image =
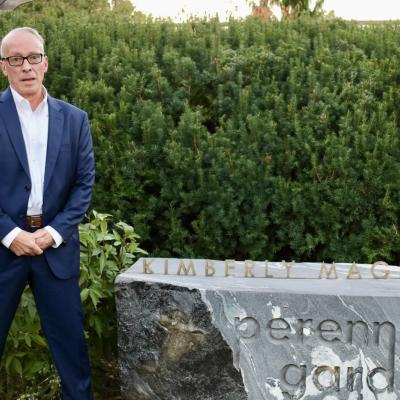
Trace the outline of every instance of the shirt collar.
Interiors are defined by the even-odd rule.
[[[26,109],[28,106],[30,111],[31,107],[29,101],[22,96],[10,86],[11,92],[16,106],[18,110],[25,109]],[[43,85],[42,88],[43,99],[36,109],[35,111],[41,110],[47,103],[47,100],[48,96],[46,88]]]

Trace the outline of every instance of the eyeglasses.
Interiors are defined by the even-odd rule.
[[[25,60],[27,60],[29,64],[38,64],[42,62],[43,56],[45,56],[45,54],[32,54],[30,55],[25,57],[21,56],[9,56],[11,57],[2,58],[3,62],[6,59],[10,66],[22,66]]]

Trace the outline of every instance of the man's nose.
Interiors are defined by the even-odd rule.
[[[31,70],[31,65],[26,58],[25,60],[24,58],[23,62],[22,67],[24,71],[27,70]]]

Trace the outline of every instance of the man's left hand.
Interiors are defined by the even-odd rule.
[[[42,228],[34,232],[35,242],[43,251],[50,247],[55,243],[53,238],[48,231]]]

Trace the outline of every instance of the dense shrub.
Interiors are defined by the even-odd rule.
[[[112,11],[86,12],[64,11],[49,15],[32,9],[34,5],[0,18],[2,32],[15,25],[31,24],[43,32],[47,40],[50,66],[46,84],[52,95],[64,98],[87,110],[91,117],[97,157],[97,182],[94,199],[95,208],[111,212],[135,227],[144,240],[143,246],[155,255],[219,258],[290,259],[302,260],[369,261],[379,258],[392,263],[399,263],[400,240],[397,225],[400,203],[399,135],[400,25],[396,23],[366,26],[339,20],[306,20],[266,23],[253,19],[222,24],[217,21],[195,20],[179,25],[166,21],[155,21]]]

